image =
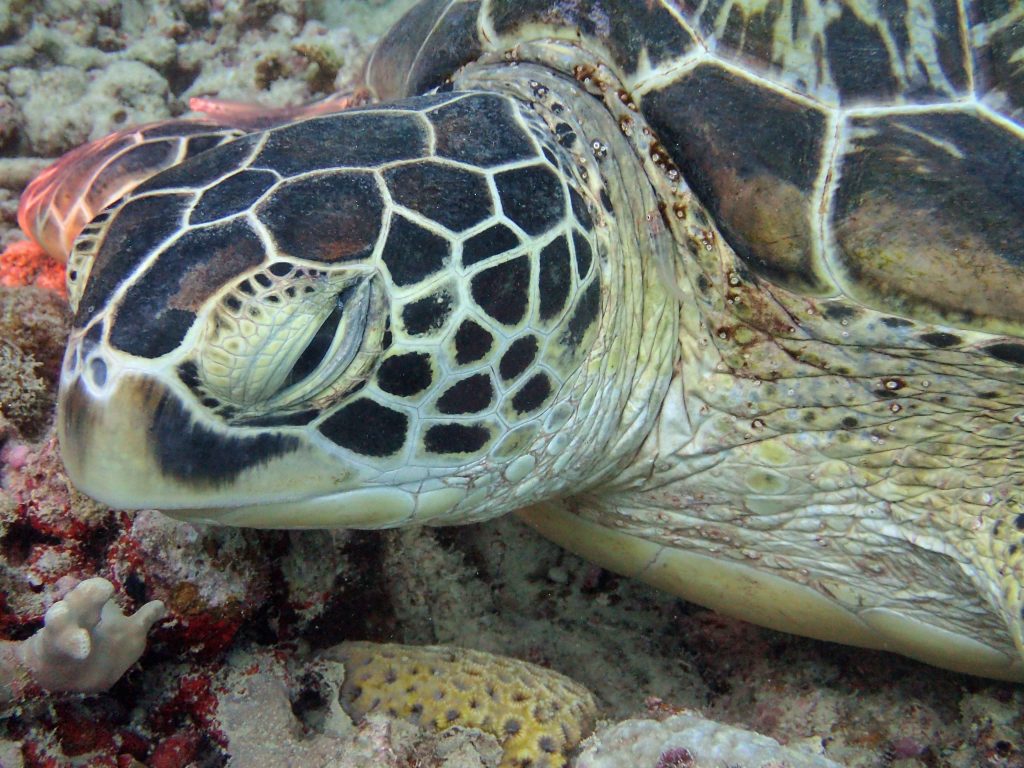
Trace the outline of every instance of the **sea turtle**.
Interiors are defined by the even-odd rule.
[[[67,284],[76,315],[60,383],[59,434],[68,473],[81,490],[119,508],[157,507],[183,519],[266,527],[442,525],[486,519],[514,509],[546,536],[599,563],[734,616],[812,637],[890,650],[955,670],[1024,681],[1024,461],[1024,151],[1024,4],[1019,0],[635,0],[429,0],[413,8],[373,50],[360,85],[366,105],[261,129],[182,122],[124,134],[64,165],[72,186],[42,182],[21,213],[28,226],[44,233],[82,197],[88,219],[108,197],[123,195],[87,224],[71,250]]]

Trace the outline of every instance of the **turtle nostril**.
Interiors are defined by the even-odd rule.
[[[107,365],[100,357],[93,357],[89,362],[88,369],[93,385],[98,388],[102,388],[105,384],[107,380]]]

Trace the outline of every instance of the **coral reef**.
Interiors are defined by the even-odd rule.
[[[209,95],[274,104],[304,102],[336,90],[336,80],[348,81],[359,65],[366,44],[342,28],[330,29],[309,15],[308,3],[293,0],[278,2],[73,2],[47,0],[37,3],[13,3],[0,21],[0,39],[15,39],[0,50],[0,108],[6,112],[0,148],[51,157],[128,125],[166,118],[185,112],[189,96]]]
[[[596,717],[596,704],[590,692],[565,676],[528,663],[483,652],[445,646],[411,646],[352,642],[339,645],[328,657],[345,663],[347,674],[341,693],[342,705],[351,716],[362,718],[378,712],[442,730],[457,726],[475,728],[496,736],[504,749],[502,768],[525,766],[536,768],[562,768],[568,755],[592,728]]]
[[[19,275],[19,283],[5,269],[8,263],[5,253],[0,259],[0,442],[7,437],[39,438],[51,418],[54,397],[67,330],[68,314],[66,302],[49,290],[31,285],[37,273]],[[15,285],[30,286],[16,289],[3,283],[9,278]]]
[[[0,246],[15,244],[0,260],[0,336],[19,358],[0,372],[0,386],[31,374],[31,381],[10,387],[21,415],[0,423],[0,639],[21,642],[42,628],[45,610],[92,574],[109,579],[128,613],[155,598],[166,602],[170,617],[153,631],[151,647],[127,676],[102,695],[33,699],[0,713],[0,764],[6,766],[266,766],[286,763],[347,768],[496,768],[503,756],[496,737],[460,727],[437,734],[379,715],[348,725],[336,705],[343,674],[338,663],[312,653],[346,639],[459,645],[519,658],[566,672],[595,693],[602,714],[616,719],[673,717],[682,707],[701,711],[708,719],[751,729],[855,768],[1024,768],[1024,687],[969,678],[882,654],[790,637],[721,617],[595,567],[546,542],[511,518],[454,529],[387,532],[248,532],[208,529],[175,522],[151,512],[132,516],[96,505],[69,486],[51,430],[53,396],[68,312],[57,292],[62,269],[23,241],[13,217],[24,184],[56,155],[113,129],[187,111],[189,97],[215,96],[282,106],[321,96],[354,74],[369,46],[409,0],[280,0],[197,2],[193,0],[41,0],[31,3],[0,3]],[[673,742],[647,768],[680,768],[690,750]]]
[[[29,356],[18,346],[7,339],[0,338],[0,432],[37,433],[40,422],[47,418],[52,402],[49,397],[50,391],[36,371],[40,364]]]
[[[34,243],[22,240],[11,243],[0,255],[0,286],[11,287],[33,285],[61,295],[65,293],[65,278],[63,266],[48,256]]]
[[[342,663],[330,660],[331,650],[297,670],[279,660],[279,653],[234,654],[216,680],[217,714],[220,735],[234,767],[285,765],[330,766],[337,768],[432,766],[439,768],[497,768],[502,751],[493,737],[468,729],[454,729],[443,734],[428,733],[400,720],[372,715],[354,725],[338,704],[338,694],[346,673]]]
[[[155,636],[156,642],[199,659],[218,659],[229,649],[241,627],[265,604],[270,592],[272,554],[264,544],[272,541],[274,534],[262,535],[250,530],[199,527],[176,522],[154,511],[143,511],[131,515],[123,514],[118,517],[119,531],[106,553],[104,573],[139,599],[159,599],[165,604],[171,621],[160,627]]]

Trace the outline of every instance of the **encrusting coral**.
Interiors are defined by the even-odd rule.
[[[148,630],[164,616],[164,604],[159,601],[148,602],[132,616],[125,616],[113,600],[113,586],[102,577],[85,580],[46,611],[44,627],[25,641],[0,643],[0,704],[34,685],[50,691],[100,692],[110,688],[144,652]]]
[[[330,657],[346,664],[346,678],[340,694],[343,708],[354,719],[373,714],[385,714],[441,730],[457,726],[475,728],[495,736],[504,748],[502,768],[525,766],[533,768],[561,768],[569,754],[592,729],[596,718],[596,703],[585,687],[554,671],[519,660],[466,649],[444,646],[409,646],[347,641],[329,652]]]
[[[0,433],[13,430],[19,433],[34,431],[34,427],[48,416],[52,403],[49,390],[45,382],[38,374],[39,363],[20,348],[6,338],[0,338]]]

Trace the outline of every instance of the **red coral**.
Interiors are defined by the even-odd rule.
[[[158,744],[150,758],[148,765],[152,768],[183,768],[193,762],[198,752],[199,738],[197,734],[176,734],[166,739]]]
[[[25,240],[12,243],[0,254],[0,285],[11,287],[34,285],[54,292],[66,297],[64,265],[51,258],[42,248],[32,241]]]
[[[56,731],[63,753],[67,756],[72,757],[98,752],[110,753],[115,751],[115,736],[105,718],[97,718],[88,714],[80,707],[66,703],[60,703],[55,707],[59,718]]]
[[[186,676],[180,680],[177,690],[171,699],[160,706],[154,711],[150,719],[150,725],[155,732],[174,734],[177,730],[179,737],[181,727],[195,728],[214,742],[223,746],[227,746],[227,738],[219,729],[219,723],[217,719],[218,699],[210,680],[209,670],[199,674]],[[176,737],[172,735],[164,743]]]
[[[168,627],[166,633],[158,630],[156,637],[161,640],[170,640],[173,634],[173,643],[191,653],[197,661],[213,661],[222,656],[231,645],[243,622],[243,617],[237,610],[233,610],[229,607],[224,615],[215,615],[216,608],[206,609],[210,612],[178,617],[177,627]]]
[[[129,762],[133,759],[136,760],[143,760],[149,752],[151,746],[149,740],[134,731],[124,729],[117,734],[118,754],[118,762]]]

